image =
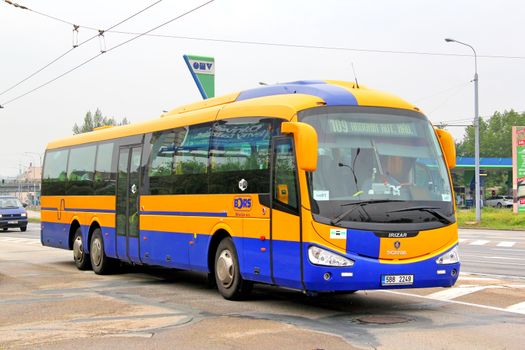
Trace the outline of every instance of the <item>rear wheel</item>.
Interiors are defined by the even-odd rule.
[[[227,237],[220,242],[216,252],[214,269],[217,287],[220,293],[225,299],[232,300],[238,300],[245,296],[251,291],[253,284],[242,279],[240,272],[237,254],[234,244],[231,238]]]
[[[73,256],[76,267],[80,270],[86,270],[90,268],[91,264],[89,255],[85,253],[83,240],[80,226],[75,232],[73,243]]]
[[[8,231],[8,228],[3,228],[3,231]]]
[[[91,240],[90,249],[90,258],[92,267],[94,272],[101,275],[110,273],[114,265],[114,261],[106,256],[104,248],[104,244],[102,235],[101,230],[98,228],[94,230]]]
[[[27,226],[22,226],[24,227],[20,227],[21,232],[25,232],[27,230]]]
[[[500,202],[498,202],[496,206],[498,207],[496,208],[502,208],[502,203]]]

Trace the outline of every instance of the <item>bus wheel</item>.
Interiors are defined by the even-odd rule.
[[[242,279],[240,272],[237,254],[234,244],[231,238],[227,237],[221,241],[217,249],[215,257],[215,278],[218,290],[225,299],[232,300],[238,300],[245,296],[251,289],[252,284]]]
[[[92,267],[94,272],[101,275],[109,273],[112,267],[112,260],[106,256],[104,249],[104,244],[101,232],[98,228],[94,230],[91,240],[90,251],[90,258]]]
[[[91,266],[90,257],[86,254],[84,250],[84,246],[82,236],[81,228],[79,226],[75,232],[73,244],[73,256],[76,267],[81,270],[88,270]]]

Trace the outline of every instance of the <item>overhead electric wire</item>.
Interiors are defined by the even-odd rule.
[[[25,78],[0,93],[0,97],[1,96],[10,91],[39,73],[59,60],[68,54],[76,48],[81,46],[86,43],[92,40],[106,32],[126,22],[152,7],[163,1],[164,0],[158,0],[150,5],[126,18],[115,24],[105,30],[97,30],[100,34],[95,35],[84,41],[79,44],[75,45],[70,49],[63,53],[53,60],[29,75]],[[21,8],[19,4],[17,7],[35,12],[26,7],[22,7]],[[61,20],[62,22],[70,24],[75,25],[69,22]],[[3,0],[9,3],[11,3],[7,0]],[[4,106],[5,104],[0,105],[0,106]]]
[[[116,45],[105,51],[101,52],[67,71],[52,79],[25,93],[11,99],[1,104],[0,103],[0,107],[6,106],[6,105],[32,93],[48,85],[83,66],[104,54],[111,51],[116,49],[137,39],[147,34],[187,15],[215,1],[216,0],[211,0],[192,9],[187,11],[182,14],[175,17],[145,32],[141,33],[136,36],[117,45]]]
[[[218,42],[224,43],[256,45],[294,48],[317,49],[341,51],[352,51],[374,53],[403,54],[439,56],[466,57],[472,57],[472,55],[466,54],[444,53],[435,52],[415,51],[386,50],[343,47],[321,46],[317,45],[295,44],[258,41],[235,40],[198,37],[180,36],[165,34],[147,34],[147,36],[166,38],[203,41]],[[525,56],[488,55],[478,55],[477,58],[519,59],[525,59]],[[129,35],[136,35],[136,32],[118,31],[110,31],[111,33]]]

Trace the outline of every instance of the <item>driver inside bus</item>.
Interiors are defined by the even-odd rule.
[[[370,175],[370,178],[363,183],[362,189],[365,194],[390,194],[398,197],[400,194],[401,187],[411,183],[412,170],[414,166],[415,158],[396,156],[380,156],[379,160],[381,164],[373,168]]]

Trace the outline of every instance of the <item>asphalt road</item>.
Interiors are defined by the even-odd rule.
[[[466,259],[463,270],[472,269],[470,274],[462,273],[456,287],[445,289],[440,288],[390,291],[360,291],[354,294],[312,298],[297,292],[266,286],[257,286],[249,299],[241,302],[226,301],[215,290],[208,287],[204,276],[188,272],[159,269],[125,268],[117,275],[99,276],[90,271],[80,271],[75,268],[71,252],[42,246],[39,241],[39,225],[31,225],[26,233],[15,230],[0,233],[0,349],[11,348],[67,349],[74,347],[125,349],[157,348],[162,349],[243,349],[247,348],[262,349],[420,349],[522,349],[525,340],[525,279],[518,276],[513,265],[498,268],[497,277],[479,269],[485,265]],[[513,241],[507,236],[518,237],[515,233],[461,231],[462,254],[488,254],[493,249],[523,249],[517,243],[511,247],[498,246],[499,242]],[[489,243],[473,245],[468,244],[471,237],[488,240]],[[515,252],[499,252],[499,257],[512,257]]]

